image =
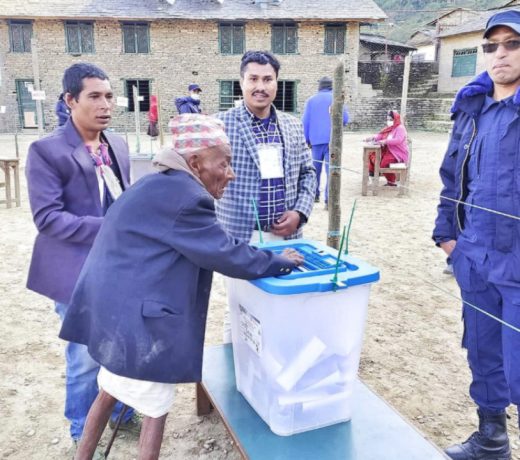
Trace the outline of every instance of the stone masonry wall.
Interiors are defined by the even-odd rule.
[[[348,130],[370,130],[377,132],[385,126],[386,120],[386,112],[391,109],[400,111],[401,98],[386,98],[366,98],[358,99],[354,105],[350,110],[352,121],[348,126]],[[443,99],[409,98],[407,101],[407,107],[406,126],[410,129],[424,129],[427,121],[432,119],[434,114],[449,114]]]
[[[159,89],[165,130],[170,116],[176,114],[173,99],[187,94],[187,86],[191,83],[197,83],[203,88],[201,105],[206,113],[213,113],[218,110],[219,98],[219,80],[239,80],[240,55],[221,55],[219,51],[218,32],[218,23],[214,21],[160,20],[150,24],[150,42],[151,52],[147,54],[127,54],[122,52],[122,34],[119,20],[98,20],[94,22],[94,39],[95,53],[76,56],[66,53],[64,23],[60,20],[34,20],[33,25],[33,35],[38,40],[41,89],[46,91],[47,98],[44,102],[44,118],[46,131],[52,130],[56,125],[54,107],[61,90],[61,80],[64,70],[74,62],[87,61],[99,65],[109,75],[116,96],[124,96],[124,79],[150,79],[152,93]],[[349,55],[358,56],[352,43],[357,43],[358,29],[357,24],[348,28],[347,39],[347,54],[338,56],[324,55],[324,26],[320,23],[299,24],[298,37],[298,54],[278,56],[282,64],[280,80],[296,80],[297,101],[296,115],[300,116],[303,111],[305,100],[316,92],[318,79],[325,75],[331,75],[339,59],[346,59]],[[0,116],[0,132],[13,131],[19,124],[15,80],[33,78],[31,53],[10,53],[7,20],[0,20],[0,49],[3,65],[0,92],[0,105],[7,105],[7,113]],[[269,23],[258,21],[246,24],[246,49],[271,49],[271,28]],[[134,130],[134,114],[121,107],[116,107],[112,125],[116,130]],[[145,114],[141,114],[141,130],[145,131],[147,123]],[[357,75],[357,62],[347,69]]]
[[[382,90],[385,97],[400,97],[402,90],[404,67],[404,62],[384,62],[373,61],[369,62],[359,62],[359,75],[364,83],[371,84],[374,89]],[[409,90],[428,80],[437,73],[437,63],[433,62],[412,62],[410,67]]]

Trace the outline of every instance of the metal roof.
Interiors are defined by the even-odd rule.
[[[459,35],[484,31],[488,19],[493,15],[498,12],[503,11],[502,9],[496,9],[494,10],[489,10],[481,13],[479,18],[465,23],[459,26],[453,27],[445,30],[439,34],[439,38],[442,38],[450,36]],[[507,9],[520,10],[520,4],[519,6],[515,6]]]
[[[383,48],[386,44],[388,46],[401,48],[409,50],[416,50],[417,48],[406,44],[401,42],[390,40],[378,35],[366,34],[360,34],[360,42],[370,43],[372,44],[381,45]]]
[[[460,7],[458,8],[452,9],[448,11],[443,10],[445,12],[431,21],[425,24],[426,25],[434,26],[441,19],[454,13],[458,11],[464,11],[472,13],[478,13],[472,9]]]
[[[26,18],[76,18],[95,19],[108,18],[146,20],[171,19],[214,20],[311,20],[380,22],[388,17],[376,4],[373,0],[294,0],[286,0],[275,2],[262,2],[251,0],[225,0],[221,2],[213,0],[176,0],[171,4],[165,0],[26,0],[20,1],[8,0],[0,0],[0,17],[17,19]]]
[[[413,46],[418,46],[434,44],[436,39],[436,31],[433,29],[421,29],[423,30],[418,30],[413,33],[407,41],[406,43]]]

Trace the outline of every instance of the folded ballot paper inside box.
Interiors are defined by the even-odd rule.
[[[337,251],[320,243],[308,240],[293,240],[265,244],[264,248],[279,252],[290,247],[304,254],[305,264],[288,275],[251,281],[232,279],[228,285],[231,313],[232,337],[237,388],[275,434],[290,435],[350,420],[352,392],[358,369],[370,289],[371,284],[380,279],[378,270],[361,260],[347,255],[337,258]]]

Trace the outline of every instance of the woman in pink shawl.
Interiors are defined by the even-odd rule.
[[[409,154],[407,139],[407,133],[406,128],[402,125],[400,115],[395,111],[392,110],[387,113],[387,126],[376,135],[372,137],[365,139],[365,141],[377,143],[381,145],[381,157],[380,168],[386,168],[392,163],[407,163]],[[384,175],[387,180],[386,186],[396,186],[396,174],[386,173]],[[374,174],[375,152],[369,154],[369,173],[371,177]]]

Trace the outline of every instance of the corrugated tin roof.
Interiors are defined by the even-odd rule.
[[[387,39],[381,36],[369,34],[360,34],[360,41],[363,42],[385,46],[386,45],[394,47],[397,47],[410,50],[415,50],[418,48],[403,43]]]
[[[411,33],[410,39],[411,39],[416,36],[416,35],[421,34],[426,37],[433,39],[436,37],[436,33],[435,29],[422,29],[415,31],[412,35]]]
[[[503,10],[499,9],[497,10],[492,10],[481,12],[479,18],[468,22],[459,26],[454,27],[447,29],[439,34],[439,38],[469,33],[473,33],[481,31],[483,32],[488,19],[494,14]],[[520,6],[515,6],[507,9],[520,10]]]
[[[387,19],[386,15],[373,0],[294,0],[284,0],[278,4],[273,3],[263,6],[251,0],[224,0],[222,4],[213,0],[176,0],[172,6],[165,0],[26,0],[19,1],[9,0],[0,0],[0,17],[9,18],[81,18],[90,19],[105,18],[151,20],[160,19],[228,20],[289,20],[332,20],[373,22]]]
[[[425,24],[426,25],[434,26],[439,20],[456,12],[459,11],[475,12],[475,11],[468,8],[459,7],[445,12],[433,20]]]

